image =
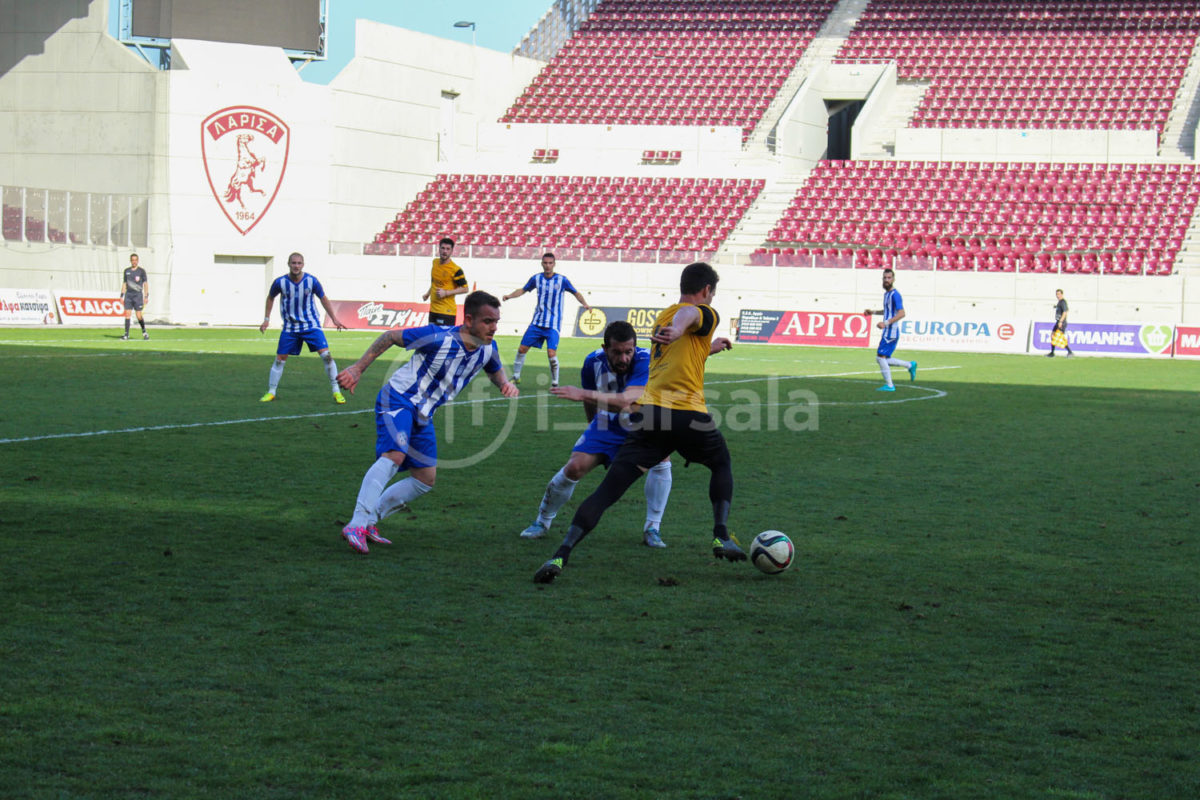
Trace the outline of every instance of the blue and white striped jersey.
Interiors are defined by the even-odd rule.
[[[560,330],[562,322],[564,293],[576,293],[576,289],[566,277],[557,273],[548,278],[541,272],[530,278],[522,289],[527,292],[537,289],[537,304],[531,325]]]
[[[612,368],[602,348],[596,350],[587,356],[581,369],[581,387],[586,390],[594,390],[604,393],[620,393],[630,386],[646,386],[649,375],[650,351],[644,348],[637,347],[628,373],[618,374]],[[615,431],[620,412],[598,410],[598,414],[608,414],[607,428]]]
[[[422,420],[429,420],[438,407],[451,400],[482,369],[491,374],[502,368],[498,349],[493,342],[470,351],[464,347],[459,327],[443,327],[434,325],[405,329],[401,335],[404,348],[414,351],[409,361],[394,372],[389,381],[393,390],[401,395],[416,411]]]
[[[281,296],[280,309],[283,330],[289,332],[302,332],[322,327],[322,318],[317,307],[316,298],[323,298],[325,293],[319,281],[312,275],[303,272],[300,282],[293,282],[288,274],[279,277],[273,282],[269,291],[269,297]]]
[[[884,319],[891,319],[899,310],[903,309],[903,303],[901,295],[898,290],[893,288],[885,293],[884,300],[883,315]],[[899,337],[900,327],[899,323],[895,323],[883,329],[881,336],[881,340],[886,341],[896,341]]]

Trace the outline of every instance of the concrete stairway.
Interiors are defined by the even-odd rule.
[[[768,179],[763,189],[718,251],[716,258],[718,262],[731,262],[744,263],[749,254],[762,245],[780,217],[795,196],[798,189],[808,179],[808,173]]]
[[[1200,117],[1200,41],[1198,41],[1192,52],[1188,65],[1168,118],[1159,152],[1163,160],[1178,162],[1190,162],[1195,158],[1194,145],[1194,136]]]
[[[843,45],[870,0],[840,0],[827,18],[754,129],[744,146],[747,152],[771,152],[773,147],[773,134],[784,112],[805,80],[819,64],[828,63]]]

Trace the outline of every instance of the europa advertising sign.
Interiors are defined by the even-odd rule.
[[[263,218],[276,196],[286,167],[290,145],[290,128],[269,111],[249,106],[232,106],[213,113],[201,124],[201,151],[210,189],[224,214],[242,235],[246,235]]]
[[[91,325],[115,321],[124,317],[123,298],[119,296],[81,293],[64,294],[56,296],[60,318],[64,324]]]
[[[1026,341],[1029,321],[1000,320],[904,318],[900,323],[900,349],[971,352],[1022,353],[1026,351]]]
[[[419,327],[429,324],[429,305],[425,303],[382,301],[334,301],[330,302],[340,323],[351,329],[389,329]],[[456,311],[456,322],[461,324],[463,316],[461,305]],[[331,326],[331,321],[326,317],[325,326]]]
[[[1073,351],[1083,353],[1095,353],[1115,355],[1170,356],[1173,339],[1173,325],[1147,323],[1117,324],[1069,322],[1067,329],[1067,337]],[[1033,329],[1032,346],[1035,351],[1049,351],[1053,323],[1036,322]]]
[[[648,307],[602,307],[594,306],[588,310],[578,309],[573,335],[588,338],[602,338],[604,331],[609,323],[620,320],[626,321],[631,324],[640,340],[647,340],[652,333],[655,321],[663,309]]]
[[[1200,357],[1200,327],[1184,326],[1177,326],[1175,330],[1174,355],[1179,356],[1191,356]]]
[[[53,298],[50,291],[30,289],[0,289],[0,324],[20,325],[39,324],[57,324]]]
[[[871,337],[871,318],[861,313],[845,313],[797,311],[744,310],[740,313],[737,335],[737,342],[751,342],[848,347],[868,347]]]

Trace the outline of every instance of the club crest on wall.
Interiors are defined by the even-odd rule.
[[[214,197],[228,219],[241,234],[246,235],[266,214],[277,194],[286,168],[290,143],[290,128],[273,114],[260,108],[248,106],[233,106],[215,112],[203,121],[201,132],[201,149],[207,178]]]

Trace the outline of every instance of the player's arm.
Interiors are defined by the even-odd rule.
[[[501,301],[507,301],[519,297],[525,294],[526,292],[525,288],[521,288],[503,296],[502,295]]]
[[[326,295],[322,295],[319,299],[323,307],[337,330],[346,330],[346,326],[339,321],[337,319],[331,304]]]
[[[1059,326],[1065,326],[1067,322],[1069,311],[1067,308],[1064,308],[1060,317],[1059,322]]]
[[[361,358],[338,373],[337,380],[340,387],[353,393],[362,375],[370,365],[383,353],[394,345],[403,347],[403,329],[393,329],[382,334],[370,345]]]
[[[658,344],[669,344],[682,336],[700,320],[700,309],[693,305],[685,305],[676,312],[670,324],[656,329],[650,338],[654,342]]]
[[[269,325],[271,313],[273,308],[275,295],[270,293],[265,303],[264,319],[260,325],[260,332],[265,332],[265,331]]]
[[[143,297],[143,302],[148,304],[149,298],[149,287],[148,278],[143,281],[142,289]]]
[[[889,319],[884,319],[877,323],[878,328],[883,329],[900,321],[906,316],[906,312],[902,307]],[[883,313],[881,310],[879,313]]]
[[[438,289],[436,293],[438,298],[443,298],[469,293],[469,285],[462,270],[460,269],[453,275],[453,283],[455,288],[448,290]]]
[[[711,341],[709,355],[710,356],[723,351],[732,349],[732,344],[731,340],[725,337],[719,337]]]
[[[563,399],[584,403],[586,408],[589,404],[594,408],[602,408],[609,411],[620,411],[639,400],[645,389],[644,385],[629,386],[620,393],[603,392],[571,386],[551,387],[550,393]]]
[[[573,294],[584,310],[587,311],[591,309],[591,307],[586,300],[582,294],[578,291],[574,291]]]
[[[503,396],[507,398],[515,398],[519,396],[519,388],[508,380],[507,376],[503,368],[501,368],[489,374],[489,378],[494,385],[498,388]]]

